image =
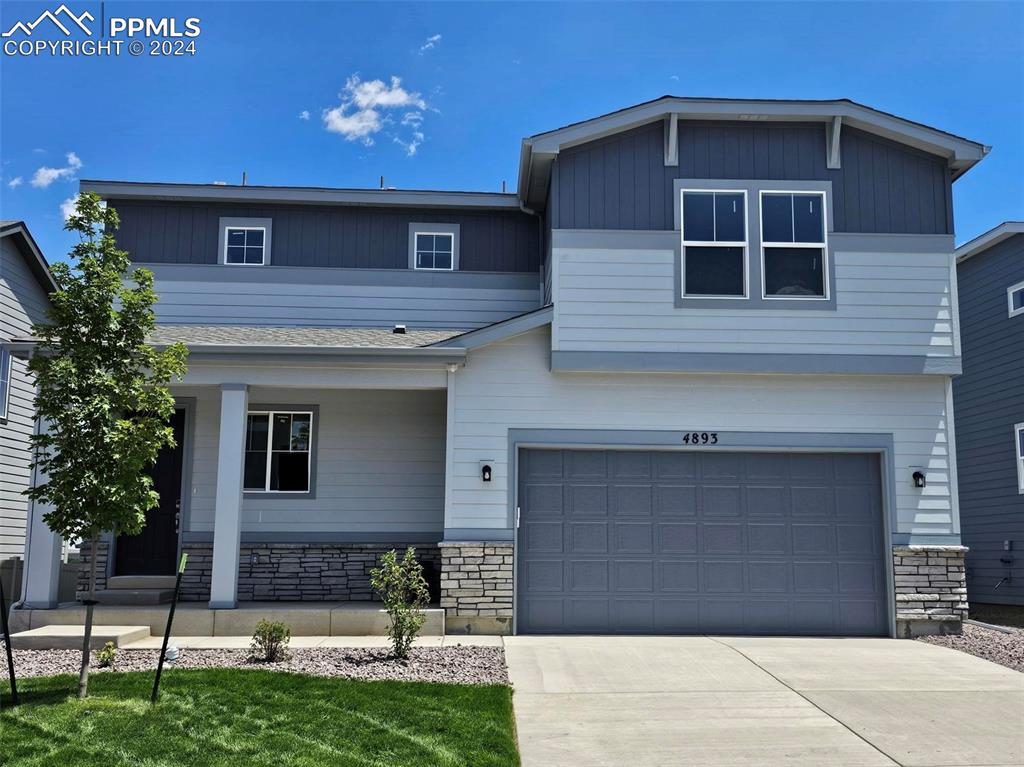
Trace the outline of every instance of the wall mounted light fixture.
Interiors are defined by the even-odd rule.
[[[912,473],[913,484],[915,488],[926,488],[926,478],[924,474],[920,471],[916,471]]]
[[[483,482],[492,482],[492,465],[493,461],[486,460],[484,461],[480,461],[479,465],[481,478]]]

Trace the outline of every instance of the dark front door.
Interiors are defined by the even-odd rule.
[[[115,550],[115,575],[172,575],[175,571],[177,548],[177,515],[180,508],[183,456],[185,411],[179,408],[170,420],[174,431],[176,447],[161,449],[155,465],[150,471],[154,486],[160,497],[159,505],[147,511],[145,527],[139,534],[134,536],[122,535],[117,538]]]

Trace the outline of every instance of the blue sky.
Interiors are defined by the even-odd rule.
[[[792,98],[848,98],[994,146],[988,158],[954,185],[957,242],[967,240],[1003,220],[1024,217],[1024,3],[799,3],[551,4],[219,2],[110,2],[103,9],[107,16],[200,17],[202,30],[194,57],[5,57],[0,64],[0,217],[26,220],[50,260],[62,257],[71,240],[62,230],[61,204],[76,192],[78,178],[239,183],[243,169],[254,184],[376,187],[380,174],[397,187],[499,190],[503,179],[514,189],[521,137],[663,95]],[[4,30],[59,3],[0,3],[0,25]],[[67,1],[71,10],[100,16],[100,3]]]

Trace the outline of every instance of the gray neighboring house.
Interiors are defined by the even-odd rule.
[[[34,384],[27,371],[25,360],[12,357],[9,341],[30,333],[32,324],[44,320],[49,303],[48,296],[56,287],[45,260],[23,221],[0,221],[0,575],[4,580],[5,592],[9,598],[17,597],[25,549],[28,500],[22,494],[29,486],[31,476],[28,438],[34,430]]]
[[[179,449],[160,457],[155,473],[162,500],[140,537],[105,539],[95,555],[108,582],[168,584],[179,551],[189,552],[184,597],[226,611],[248,601],[370,600],[367,570],[386,547],[416,545],[452,632],[895,635],[957,630],[966,610],[952,411],[952,379],[961,372],[951,185],[988,153],[983,144],[852,102],[662,98],[523,139],[515,194],[81,181],[120,212],[119,244],[155,273],[160,326],[154,344],[184,340],[191,350],[188,376],[177,385]],[[53,607],[55,543],[41,530],[30,551],[28,607]]]
[[[963,375],[954,380],[962,537],[969,550],[967,557],[967,585],[970,602],[1024,605],[1024,375],[1024,222],[1005,222],[956,250],[963,351]]]

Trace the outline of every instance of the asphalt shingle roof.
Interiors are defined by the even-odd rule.
[[[353,348],[415,348],[427,346],[461,334],[465,330],[443,330],[408,328],[405,334],[394,333],[391,328],[340,327],[332,328],[315,327],[195,325],[162,325],[157,326],[151,336],[151,342],[159,345],[180,342],[190,346],[271,346],[278,347],[301,346]]]

